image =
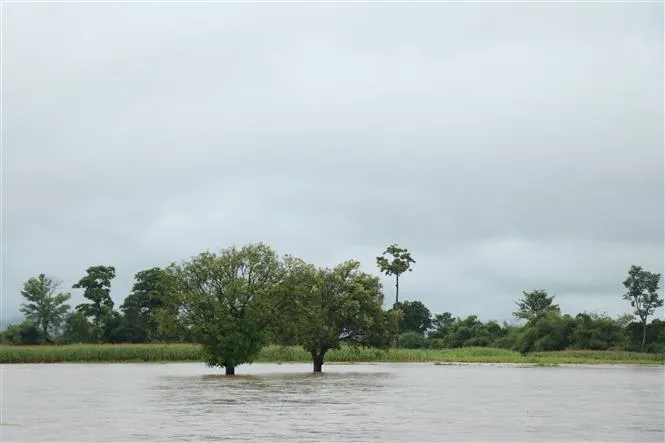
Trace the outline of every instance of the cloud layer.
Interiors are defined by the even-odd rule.
[[[402,285],[404,298],[423,300],[432,310],[508,320],[520,291],[542,287],[555,294],[564,311],[627,312],[620,284],[632,263],[660,273],[664,268],[663,41],[663,5],[424,5],[416,6],[286,5],[31,5],[5,4],[5,109],[2,316],[17,315],[22,281],[41,272],[57,275],[70,287],[90,265],[109,264],[118,268],[112,296],[119,303],[131,288],[133,274],[145,268],[187,258],[203,250],[260,241],[323,266],[358,257],[367,271],[377,272],[373,258],[393,241],[412,250],[417,263]],[[387,296],[392,297],[392,282],[385,280]]]

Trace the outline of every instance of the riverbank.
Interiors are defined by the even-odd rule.
[[[490,348],[467,348],[434,350],[424,349],[391,349],[387,350],[343,348],[329,351],[326,356],[326,362],[422,362],[445,363],[517,363],[546,365],[567,364],[656,364],[665,365],[665,354],[648,354],[617,351],[565,351],[534,353],[523,356],[514,351]],[[190,344],[126,344],[116,345],[103,344],[99,345],[23,346],[0,345],[0,363],[49,363],[80,362],[99,363],[122,362],[183,362],[202,361],[199,346]],[[273,345],[265,348],[260,352],[255,361],[259,363],[311,362],[311,356],[300,347],[282,347]]]

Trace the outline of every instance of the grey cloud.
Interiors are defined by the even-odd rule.
[[[22,281],[39,272],[55,273],[71,285],[91,264],[115,264],[119,269],[113,292],[117,302],[129,291],[133,274],[142,268],[187,258],[201,250],[263,240],[279,249],[326,266],[356,256],[374,273],[374,257],[395,240],[412,250],[419,264],[405,282],[405,297],[421,299],[435,310],[479,314],[484,318],[508,318],[520,291],[538,286],[553,291],[565,309],[626,312],[620,283],[631,263],[663,270],[663,42],[662,5],[453,6],[243,5],[153,6],[9,5],[7,9],[5,171],[3,312],[15,312]],[[385,281],[388,299],[392,283]]]

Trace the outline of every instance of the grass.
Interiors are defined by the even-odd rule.
[[[534,353],[523,356],[514,351],[490,348],[468,348],[433,350],[390,349],[386,351],[376,349],[346,348],[329,351],[326,356],[326,362],[423,362],[446,363],[514,363],[533,364],[541,366],[552,366],[563,364],[665,364],[665,354],[649,354],[615,351],[567,351]],[[0,363],[50,363],[73,362],[103,363],[112,362],[192,362],[201,361],[201,352],[199,346],[190,344],[129,344],[115,345],[103,344],[97,345],[26,346],[0,345]],[[255,362],[262,363],[311,362],[311,356],[300,347],[268,346],[261,351]]]

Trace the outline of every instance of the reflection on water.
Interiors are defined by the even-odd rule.
[[[508,365],[439,366],[428,364],[327,365],[325,374],[312,374],[310,365],[252,365],[239,368],[237,377],[227,377],[201,364],[66,364],[58,365],[3,365],[1,441],[171,441],[175,440],[322,441],[632,441],[664,442],[663,417],[663,367],[587,367],[521,368]]]

